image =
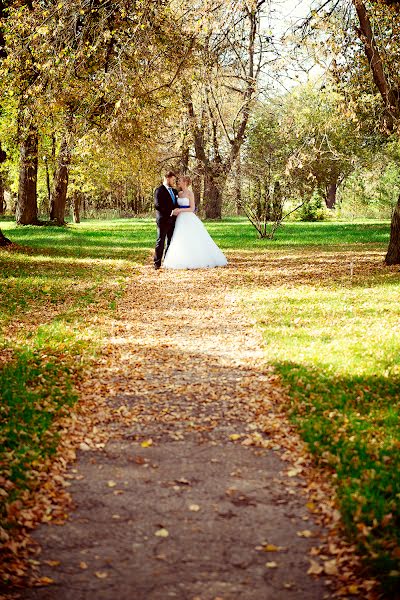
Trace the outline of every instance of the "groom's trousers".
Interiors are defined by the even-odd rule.
[[[157,239],[155,249],[154,259],[154,263],[155,267],[160,267],[161,265],[164,252],[165,241],[167,240],[167,251],[170,244],[175,227],[176,217],[168,217],[166,218],[162,218],[157,221]]]

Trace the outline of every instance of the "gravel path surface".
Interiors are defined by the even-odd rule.
[[[108,390],[107,403],[115,417],[107,422],[108,443],[95,451],[84,444],[68,474],[74,509],[64,525],[41,525],[33,535],[42,547],[40,575],[54,580],[55,584],[26,590],[21,597],[32,600],[164,600],[172,597],[184,600],[317,600],[331,597],[323,580],[306,575],[310,564],[308,554],[320,532],[306,506],[305,483],[300,477],[287,476],[289,465],[280,458],[282,451],[259,426],[258,416],[273,418],[273,398],[280,390],[260,348],[260,336],[244,312],[235,290],[241,283],[234,265],[226,268],[191,272],[154,272],[145,266],[120,302],[99,372],[93,374]],[[255,436],[266,442],[259,447],[250,445]]]

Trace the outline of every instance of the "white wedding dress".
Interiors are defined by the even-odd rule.
[[[208,268],[227,265],[227,259],[219,248],[212,239],[200,219],[192,212],[182,212],[177,217],[175,227],[172,239],[164,260],[163,267],[167,269],[191,269]],[[177,197],[179,208],[189,208],[189,199]]]

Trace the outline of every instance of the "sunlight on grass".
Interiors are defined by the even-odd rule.
[[[400,545],[400,451],[400,309],[399,300],[400,278],[394,270],[371,272],[360,268],[354,280],[327,266],[330,276],[320,280],[318,274],[318,256],[310,249],[303,262],[311,263],[302,271],[300,265],[297,285],[294,271],[284,284],[277,268],[275,285],[255,290],[247,286],[243,291],[243,300],[256,317],[263,331],[266,356],[275,367],[288,391],[290,400],[289,413],[321,464],[334,469],[342,515],[348,532],[383,583],[385,591],[393,591],[400,582],[398,549]]]
[[[242,268],[234,290],[241,290],[244,306],[254,315],[263,331],[267,358],[276,368],[289,392],[290,405],[286,408],[322,465],[334,470],[342,513],[350,538],[355,541],[389,591],[399,583],[400,509],[400,315],[398,271],[381,267],[389,232],[388,222],[320,223],[287,223],[277,233],[276,241],[260,240],[246,220],[238,218],[204,224],[229,258],[229,269]],[[153,218],[106,221],[88,221],[65,228],[45,227],[18,227],[7,219],[0,226],[18,246],[0,250],[0,389],[1,457],[5,477],[12,481],[11,498],[17,498],[24,486],[34,487],[33,465],[51,455],[57,444],[57,418],[76,401],[75,385],[82,365],[89,363],[104,334],[102,319],[110,317],[129,279],[143,263],[151,264],[156,232]],[[88,328],[89,315],[100,316],[97,326]],[[0,510],[5,515],[5,503]]]
[[[114,310],[119,296],[124,292],[127,280],[148,255],[155,224],[96,222],[66,228],[43,227],[17,227],[10,221],[0,225],[18,246],[0,250],[0,397],[0,460],[2,464],[2,474],[8,481],[8,496],[1,496],[0,517],[7,527],[6,504],[18,498],[25,487],[32,488],[36,485],[38,464],[46,465],[46,458],[55,451],[58,439],[57,419],[68,412],[77,399],[75,388],[83,367],[89,364],[105,332],[102,318]],[[96,328],[88,327],[89,316],[95,314],[99,319]]]

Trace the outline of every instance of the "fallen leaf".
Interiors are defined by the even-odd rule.
[[[308,570],[307,569],[307,574],[312,575],[320,575],[323,571],[323,567],[320,565],[315,561],[311,559],[310,560],[310,566]]]
[[[198,512],[200,510],[200,506],[196,504],[192,504],[189,506],[189,510],[193,512]]]
[[[302,530],[297,532],[297,536],[307,538],[309,538],[313,536],[313,533],[309,530]]]
[[[161,528],[155,532],[155,536],[165,538],[169,536],[169,533],[167,529],[163,528]]]
[[[239,434],[231,434],[229,437],[230,440],[232,441],[236,441],[240,439],[241,437],[241,435]]]
[[[333,559],[324,562],[324,572],[328,575],[337,575],[338,571],[336,561],[337,560]]]
[[[153,440],[151,439],[147,439],[149,440],[146,440],[141,443],[141,447],[146,448],[147,448],[153,445]]]
[[[35,586],[46,586],[55,583],[55,580],[49,577],[44,576],[36,580],[35,581]]]
[[[287,473],[288,477],[294,477],[300,474],[301,473],[303,469],[301,468],[293,468],[295,469],[290,469]]]
[[[44,560],[43,562],[48,565],[52,567],[56,567],[60,565],[61,563],[61,561],[57,560]]]
[[[79,564],[79,567],[84,570],[86,570],[88,567],[87,563],[83,561],[82,560]]]
[[[107,484],[108,486],[108,487],[112,488],[116,486],[117,484],[117,483],[111,480],[110,481],[109,480]]]
[[[96,577],[100,579],[104,579],[108,577],[108,573],[106,572],[96,571],[95,573]]]
[[[278,566],[278,564],[276,562],[272,561],[270,562],[268,562],[264,565],[268,568],[277,568]]]
[[[276,552],[282,549],[282,548],[273,544],[267,544],[262,548],[264,552]]]

